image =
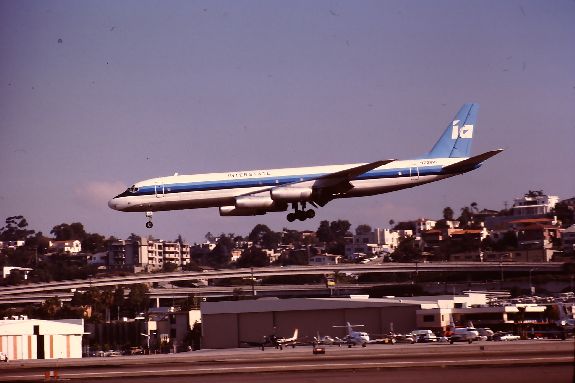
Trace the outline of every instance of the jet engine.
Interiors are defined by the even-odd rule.
[[[244,208],[239,208],[235,206],[221,206],[219,209],[220,216],[249,216],[262,215],[266,214],[266,210],[262,209]]]
[[[219,208],[220,216],[248,216],[263,215],[269,212],[277,212],[286,211],[288,206],[286,202],[276,201],[272,200],[268,195],[263,196],[246,196],[236,197],[236,206],[223,206]]]
[[[258,209],[266,209],[272,207],[275,203],[275,201],[267,195],[262,196],[241,196],[236,198],[235,206],[239,208]]]
[[[270,194],[272,199],[275,201],[294,202],[298,202],[309,201],[312,195],[313,191],[312,187],[279,187],[271,190]]]

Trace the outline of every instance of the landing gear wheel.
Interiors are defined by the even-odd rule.
[[[294,203],[293,202],[292,207],[294,211],[288,214],[286,218],[290,222],[292,222],[296,220],[296,219],[300,221],[305,221],[306,219],[310,219],[315,217],[315,210],[311,209],[306,210],[306,206],[305,202],[302,202],[302,210],[300,210],[298,203]]]
[[[149,230],[150,229],[153,227],[152,218],[153,212],[149,211],[146,212],[146,217],[148,220],[147,224],[146,222],[146,226]]]

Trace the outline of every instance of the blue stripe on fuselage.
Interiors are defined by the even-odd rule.
[[[170,194],[186,192],[233,189],[240,188],[267,187],[280,186],[297,182],[314,180],[328,173],[323,174],[312,174],[271,177],[209,181],[143,186],[136,192],[130,195],[155,195],[157,187],[160,194]],[[415,175],[421,176],[437,175],[441,174],[442,166],[427,166],[418,168],[418,174],[412,174],[409,167],[389,169],[375,169],[358,176],[353,180],[369,180],[385,178],[394,178],[411,177]]]

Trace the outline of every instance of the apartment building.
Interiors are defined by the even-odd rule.
[[[540,191],[530,191],[523,196],[524,197],[515,198],[513,206],[511,210],[514,216],[528,216],[543,215],[551,212],[551,211],[559,201],[559,196],[549,196]]]
[[[111,268],[124,269],[132,269],[136,271],[150,271],[162,269],[164,265],[169,262],[181,267],[190,263],[190,245],[186,243],[172,242],[142,237],[134,237],[129,239],[117,241],[111,244],[108,251],[108,264]]]

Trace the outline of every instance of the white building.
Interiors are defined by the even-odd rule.
[[[419,237],[421,233],[427,231],[431,230],[436,227],[435,226],[437,222],[437,221],[424,218],[420,218],[415,221],[415,228],[416,232],[415,233],[416,237]]]
[[[546,195],[541,191],[531,191],[522,197],[514,199],[514,203],[512,209],[512,214],[515,216],[524,216],[543,215],[549,213],[559,201],[559,196],[550,196]]]
[[[25,242],[24,240],[17,240],[15,241],[0,241],[0,248],[2,248],[15,249],[15,248],[24,246]]]
[[[81,252],[82,249],[80,240],[67,240],[65,241],[49,241],[49,245],[50,251],[55,252],[61,252],[70,254],[75,255]]]
[[[84,333],[84,319],[49,320],[43,320],[25,319],[5,320],[0,320],[0,351],[6,354],[10,360],[37,359],[82,358],[82,337]]]
[[[22,272],[24,280],[28,280],[28,273],[34,269],[29,268],[19,267],[8,266],[4,266],[2,270],[2,278],[4,279],[6,278],[15,270]]]
[[[367,256],[378,255],[387,252],[393,252],[398,245],[401,238],[412,235],[411,230],[394,230],[377,228],[369,233],[357,235],[347,238],[345,253],[347,259],[354,259],[360,256]]]

